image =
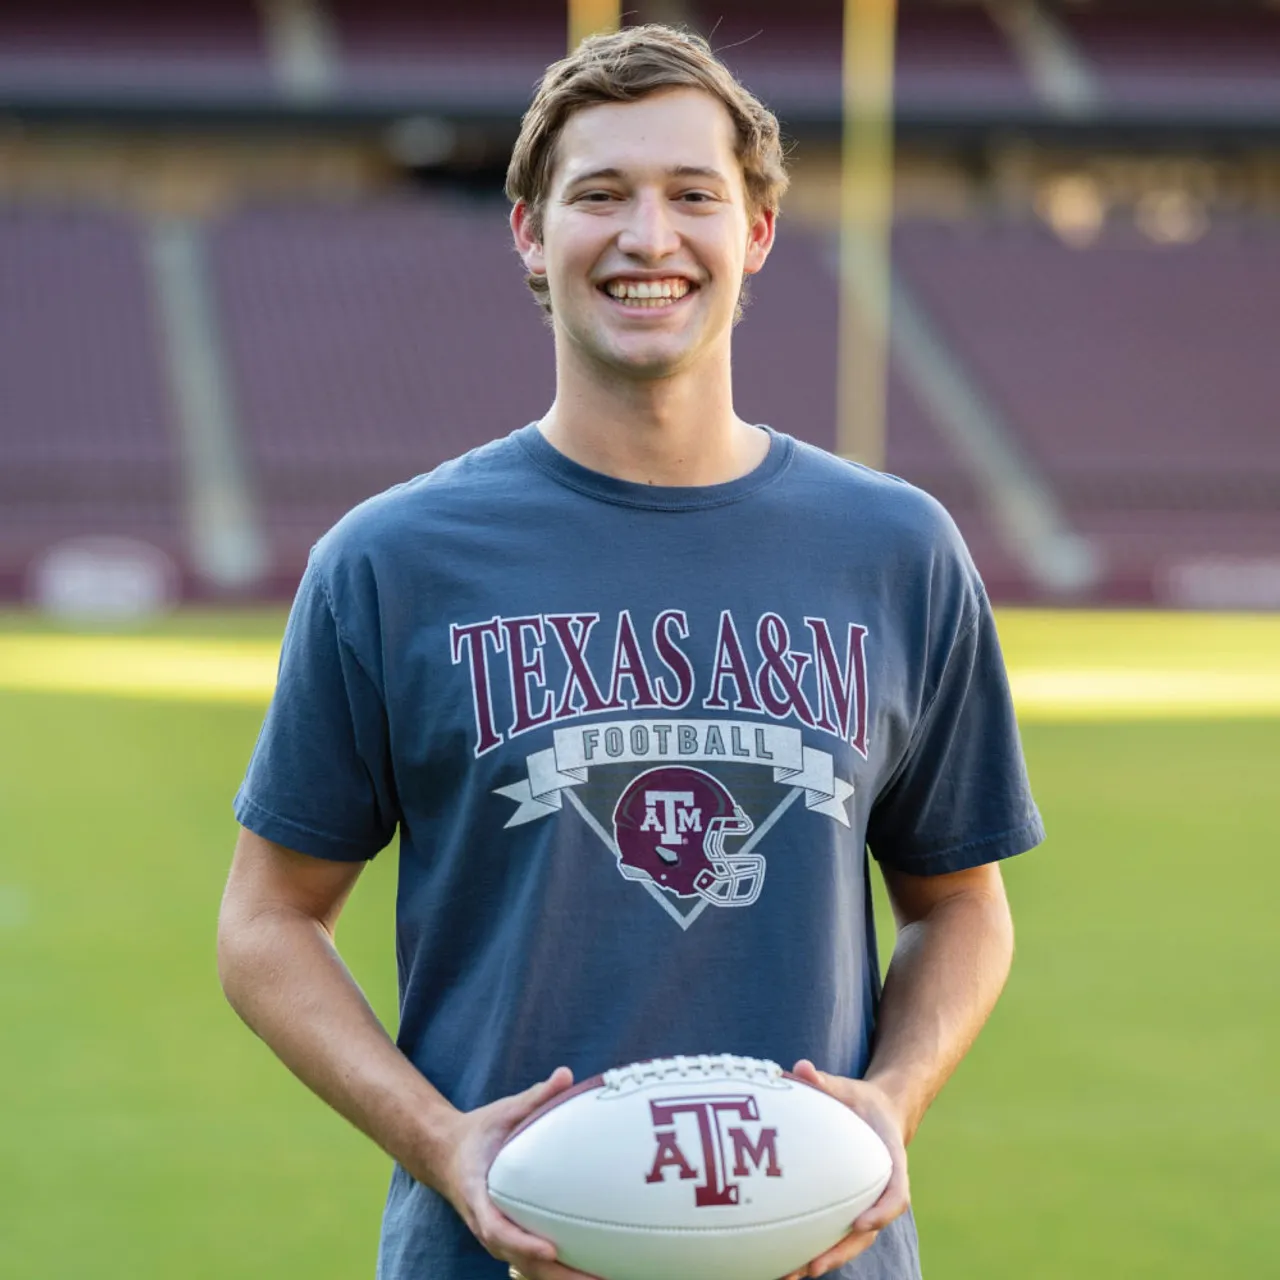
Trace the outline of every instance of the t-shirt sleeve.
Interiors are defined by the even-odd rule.
[[[387,717],[382,694],[340,629],[325,582],[313,556],[295,599],[282,647],[277,686],[233,810],[238,821],[258,835],[299,852],[332,860],[369,860],[393,838],[399,816],[390,758]]]
[[[971,622],[962,628],[950,648],[934,693],[924,708],[903,759],[874,805],[868,827],[868,845],[877,860],[911,874],[930,875],[957,871],[1006,858],[1032,848],[1045,838],[1042,823],[1031,795],[1004,664],[990,607],[979,587]]]

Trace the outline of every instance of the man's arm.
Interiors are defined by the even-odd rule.
[[[971,1046],[992,1011],[1008,977],[1013,956],[1014,928],[999,865],[995,863],[945,875],[917,876],[885,868],[884,876],[899,932],[883,991],[872,1055],[865,1077],[893,1099],[903,1124],[904,1141],[911,1141],[926,1111]]]
[[[884,867],[884,874],[899,933],[886,978],[870,1062],[862,1081],[819,1073],[808,1060],[796,1064],[795,1074],[832,1093],[861,1115],[884,1139],[895,1162],[891,1179],[879,1201],[857,1219],[849,1236],[791,1277],[824,1275],[870,1247],[879,1231],[907,1208],[909,1197],[905,1150],[930,1105],[973,1042],[991,1012],[1007,978],[1013,954],[1013,925],[998,863],[937,876],[917,876]]]
[[[522,1093],[464,1114],[452,1106],[397,1048],[377,1018],[334,946],[334,927],[364,864],[328,861],[299,854],[242,829],[219,916],[217,965],[225,994],[239,1015],[304,1083],[399,1162],[414,1178],[444,1195],[491,1254],[516,1265],[529,1280],[591,1280],[554,1262],[554,1246],[512,1224],[491,1204],[485,1184],[488,1167],[506,1135],[543,1102],[573,1082],[566,1067]]]

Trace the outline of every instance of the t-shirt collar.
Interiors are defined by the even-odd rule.
[[[548,442],[535,422],[513,432],[513,439],[524,449],[536,466],[564,485],[588,496],[618,505],[669,511],[702,509],[736,502],[772,482],[787,466],[792,456],[794,440],[761,424],[769,436],[769,447],[765,457],[752,471],[731,481],[707,486],[661,486],[628,481],[589,469],[567,457]]]

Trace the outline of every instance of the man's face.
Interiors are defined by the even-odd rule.
[[[512,216],[517,245],[529,270],[547,275],[557,333],[589,361],[616,374],[645,379],[667,377],[709,358],[728,358],[729,337],[744,275],[760,270],[772,243],[773,215],[765,211],[749,218],[732,119],[721,102],[698,89],[678,89],[656,93],[634,103],[597,105],[575,112],[560,134],[539,237],[533,238],[528,207],[517,204]]]

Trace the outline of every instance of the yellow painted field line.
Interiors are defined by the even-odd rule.
[[[69,693],[90,693],[153,699],[262,705],[270,698],[275,682],[278,648],[275,642],[134,637],[0,635],[0,689]]]
[[[1280,670],[1218,671],[1175,669],[1016,667],[1010,669],[1010,681],[1019,719],[1025,722],[1097,720],[1280,716]]]
[[[996,614],[1002,644],[1011,667],[1089,668],[1143,668],[1212,671],[1261,671],[1280,674],[1280,614],[1247,614],[1061,610],[1002,608]]]
[[[0,634],[0,690],[99,694],[146,699],[264,705],[274,689],[278,646],[273,641],[139,637]],[[1019,716],[1026,722],[1093,720],[1280,716],[1280,654],[1253,657],[1247,664],[1233,659],[1222,667],[1139,665],[1141,654],[1135,653],[1130,665],[1091,666],[1077,663],[1011,664],[1010,677]]]

